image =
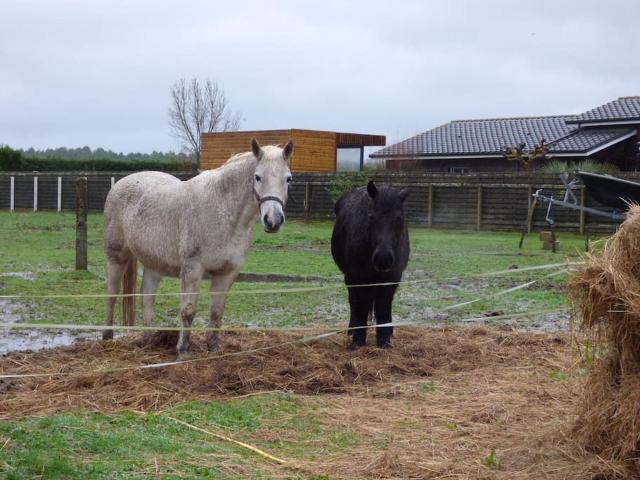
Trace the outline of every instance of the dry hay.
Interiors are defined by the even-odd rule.
[[[600,252],[588,255],[585,266],[573,276],[568,285],[570,295],[582,315],[582,327],[599,347],[585,389],[584,399],[576,431],[586,447],[608,460],[624,463],[636,475],[640,475],[640,212],[640,206],[633,206],[629,211],[626,219]]]
[[[123,409],[153,411],[189,400],[231,398],[273,390],[295,392],[298,400],[308,403],[325,432],[351,431],[364,441],[329,452],[320,444],[309,444],[305,457],[294,462],[304,472],[336,478],[495,478],[500,479],[589,478],[598,473],[610,478],[623,471],[620,465],[601,461],[595,456],[586,453],[570,438],[582,380],[575,372],[576,355],[566,334],[519,332],[507,328],[479,327],[407,328],[397,329],[393,349],[381,350],[371,347],[349,352],[345,336],[331,337],[312,343],[289,343],[300,336],[293,333],[255,332],[224,333],[220,351],[227,353],[272,346],[269,350],[217,359],[213,356],[201,362],[158,369],[105,373],[78,373],[107,368],[131,366],[174,360],[172,341],[144,346],[137,335],[106,342],[81,342],[76,345],[37,353],[15,353],[0,359],[1,373],[69,372],[67,377],[15,379],[0,396],[0,419],[42,416],[64,411],[83,410],[118,411]],[[258,444],[282,437],[295,442],[297,434],[276,417],[270,425],[268,419],[252,438]],[[500,465],[496,468],[485,467],[480,460],[496,447]],[[429,380],[435,384],[433,391],[425,392],[420,386]],[[195,335],[196,348],[204,349],[204,337]],[[565,372],[564,381],[553,377],[553,372]]]
[[[33,353],[13,353],[0,359],[0,372],[7,374],[24,374],[56,372],[69,374],[65,376],[13,379],[6,383],[0,402],[0,419],[50,414],[79,407],[112,411],[124,408],[145,411],[157,409],[189,399],[203,399],[247,394],[258,391],[278,390],[302,394],[347,393],[369,389],[373,386],[406,379],[426,378],[444,372],[472,371],[480,365],[504,364],[515,360],[533,362],[540,361],[558,345],[566,342],[562,336],[516,334],[477,327],[469,329],[452,328],[438,329],[404,328],[396,332],[393,348],[385,350],[369,347],[353,351],[346,350],[346,335],[308,343],[292,343],[301,335],[283,332],[224,332],[221,341],[221,350],[224,354],[271,347],[267,350],[217,359],[215,354],[196,362],[161,368],[98,373],[96,371],[170,361],[174,359],[173,341],[144,345],[140,336],[133,335],[109,342],[83,341],[71,346]],[[198,355],[206,355],[204,338],[195,334],[195,346]]]

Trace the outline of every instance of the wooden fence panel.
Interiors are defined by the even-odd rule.
[[[4,176],[0,176],[0,209],[5,210],[9,210],[10,206],[10,176],[6,175],[2,175]]]
[[[38,176],[38,209],[56,209],[57,203],[57,176]]]
[[[15,176],[15,202],[14,204],[16,209],[33,209],[33,176]]]
[[[512,175],[494,174],[472,175],[446,175],[438,174],[373,172],[367,176],[380,184],[389,184],[410,190],[405,206],[409,223],[428,227],[430,218],[432,227],[475,229],[479,226],[484,230],[520,230],[526,219],[530,191],[534,192],[543,185],[545,195],[553,194],[555,198],[563,199],[564,190],[558,177],[554,175]],[[123,172],[67,173],[46,173],[38,173],[38,210],[57,210],[57,178],[62,176],[62,210],[71,210],[75,209],[75,183],[78,175],[86,176],[88,180],[89,198],[89,210],[101,211],[111,185],[111,176],[116,181],[128,174]],[[309,219],[333,219],[333,201],[328,190],[336,175],[321,173],[297,173],[291,186],[290,199],[285,210],[288,218],[307,218],[304,199],[308,194],[310,202],[308,214]],[[0,173],[0,209],[9,210],[10,176],[15,176],[15,208],[20,209],[33,209],[33,173]],[[580,212],[554,206],[552,213],[557,229],[575,231],[580,230]],[[593,233],[609,233],[614,231],[619,222],[585,213],[584,226],[587,231]],[[532,222],[534,230],[548,229],[549,225],[545,222],[546,205],[538,204],[533,215]],[[586,194],[585,205],[591,207],[604,208]],[[194,173],[177,173],[177,177],[183,180],[193,177]],[[624,174],[624,178],[639,180],[640,175]],[[431,213],[429,209],[429,190],[433,192]],[[575,190],[576,197],[580,199],[580,190]],[[482,209],[478,217],[479,201]]]

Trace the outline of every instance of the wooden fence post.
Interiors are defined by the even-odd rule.
[[[429,183],[428,188],[428,208],[427,225],[428,227],[432,227],[433,215],[433,196],[434,198],[433,185]]]
[[[584,211],[580,209],[579,224],[579,230],[580,234],[584,234],[585,232],[585,224],[586,216]],[[585,207],[586,197],[585,191],[585,187],[583,186],[581,187],[580,188],[580,206],[581,208]]]
[[[88,202],[87,177],[79,177],[76,182],[76,270],[87,270],[87,222]]]
[[[305,193],[304,208],[305,220],[309,220],[310,216],[311,208],[312,188],[312,184],[306,181],[305,186]]]
[[[533,186],[529,184],[527,191],[527,204],[528,208],[527,215],[527,233],[531,233],[533,226],[533,216],[536,203],[536,199],[532,198],[533,192]]]
[[[477,188],[477,211],[476,230],[479,231],[481,230],[482,220],[483,196],[483,189],[482,185],[478,185]]]

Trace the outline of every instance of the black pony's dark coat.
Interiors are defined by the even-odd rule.
[[[408,192],[385,186],[377,188],[371,181],[368,186],[355,189],[346,193],[338,199],[335,206],[336,220],[333,231],[331,249],[334,260],[343,273],[347,285],[395,282],[400,281],[409,258],[410,249],[407,225],[404,216],[403,204]],[[370,313],[374,312],[376,323],[382,324],[391,322],[391,308],[397,285],[349,288],[350,318],[349,327],[365,327]],[[377,345],[381,347],[389,347],[393,327],[376,328]],[[354,348],[366,344],[366,328],[358,328],[350,331]]]

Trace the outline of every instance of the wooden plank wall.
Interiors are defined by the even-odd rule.
[[[224,163],[233,155],[249,151],[251,138],[255,136],[261,145],[269,145],[273,144],[284,145],[291,137],[294,142],[294,152],[291,164],[292,172],[336,172],[336,132],[329,132],[291,129],[289,130],[254,131],[210,133],[202,135],[200,166],[202,170],[216,168]]]

